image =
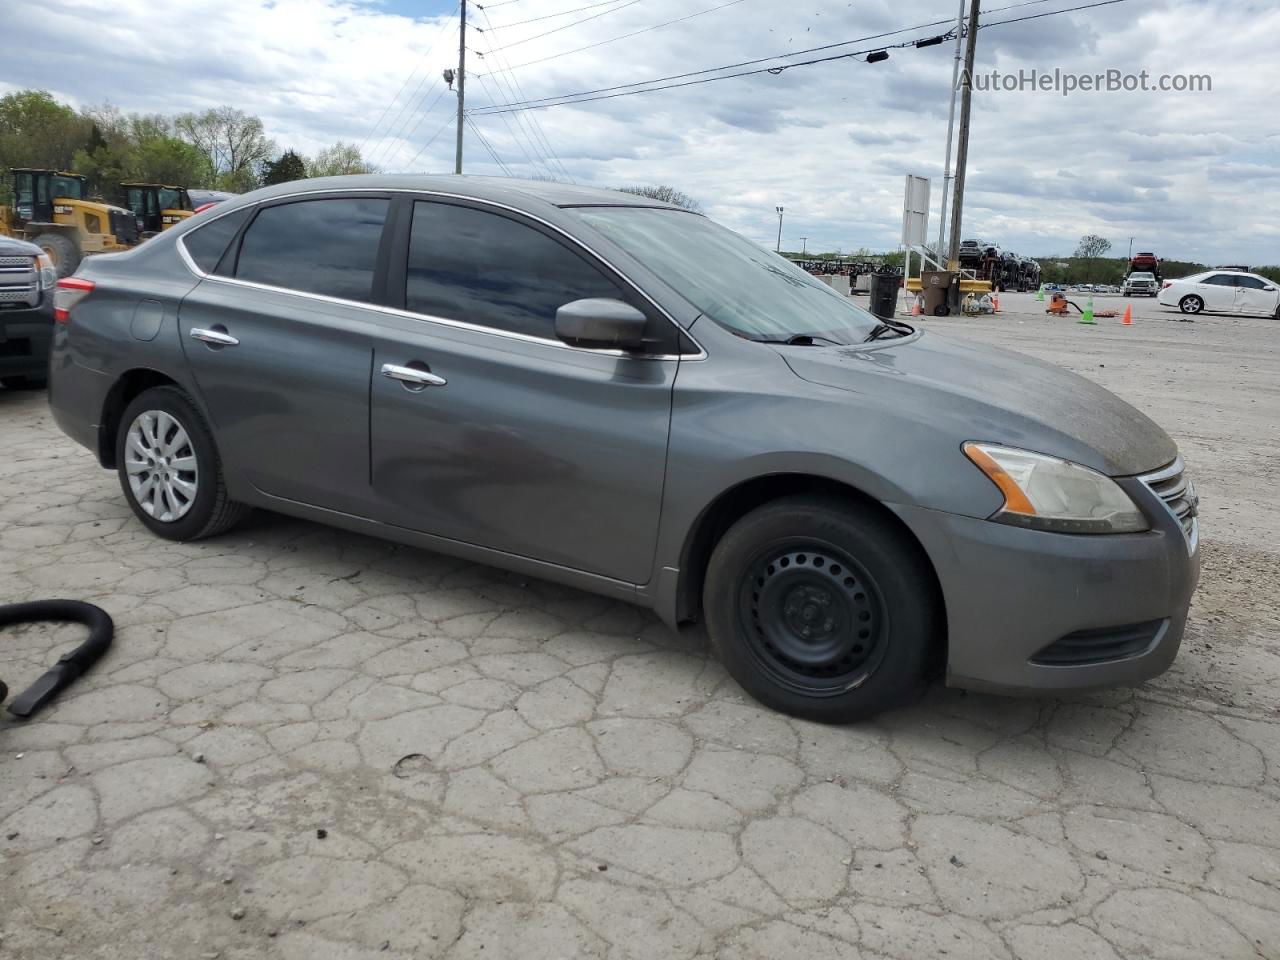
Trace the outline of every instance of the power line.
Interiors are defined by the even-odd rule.
[[[740,67],[751,66],[785,58],[824,51],[885,38],[907,32],[953,23],[952,17],[900,29],[781,54],[642,81],[617,85],[569,94],[545,97],[511,103],[494,105],[500,107],[516,107],[537,104],[569,98],[629,89],[669,81],[702,76]]]
[[[981,25],[981,28],[1027,21],[1104,6],[1125,2],[1127,0],[1099,0],[1099,2],[1080,5],[1075,7],[1067,8],[998,21],[989,22]],[[1031,4],[1015,4],[1014,7],[1029,5]],[[1013,9],[1013,7],[1006,7],[1001,10]]]
[[[424,122],[447,92],[447,88],[442,88],[435,98],[427,108],[419,113],[417,120],[410,129],[397,139],[408,141],[412,139]],[[383,160],[399,154],[400,148],[396,148],[394,152],[388,152]],[[417,160],[417,154],[413,159]]]
[[[385,118],[391,107],[399,98],[418,71],[421,65],[427,61],[450,24],[446,21],[433,40],[426,54],[421,57],[418,64],[406,77],[397,92],[387,103],[378,119],[374,124],[360,145],[360,149],[363,154],[364,148]]]
[[[544,149],[544,156],[554,159],[565,179],[573,181],[572,176],[557,155],[539,119],[536,114],[517,114],[517,125],[524,129],[526,125],[531,130],[530,143],[535,153],[539,152],[539,142]],[[498,66],[505,69],[505,78],[501,69],[494,75],[494,83],[501,85],[505,82],[508,97],[524,99],[526,95],[516,75],[511,71],[505,54],[499,52],[496,56]],[[482,10],[482,14],[487,24],[491,23],[487,13]],[[548,172],[555,178],[557,173],[547,165]]]
[[[511,176],[511,171],[498,156],[491,145],[481,132],[478,126],[470,116],[467,116],[466,121],[479,141],[502,171],[508,176]]]
[[[412,168],[422,154],[447,129],[454,122],[455,118],[451,114],[446,117],[445,121],[427,141],[423,145],[405,167]]]
[[[539,34],[517,40],[499,47],[491,48],[487,53],[491,53],[542,38],[550,35],[611,14],[643,1],[641,0],[626,0],[619,5],[592,15],[552,29]],[[487,54],[479,54],[483,57]]]
[[[385,134],[379,139],[371,152],[370,159],[381,150],[384,158],[390,150],[390,145],[394,140],[404,138],[404,130],[412,123],[415,112],[419,115],[418,126],[422,116],[421,108],[426,99],[441,81],[439,76],[434,77],[429,73],[424,73],[413,92],[396,113]],[[441,91],[426,112],[433,108],[445,91],[445,87],[441,86]],[[454,33],[459,28],[455,22]],[[416,99],[416,108],[413,106]]]
[[[633,32],[551,55],[522,63],[509,67],[512,71],[528,66],[546,62],[558,58],[632,37],[706,14],[743,1],[744,0],[727,0],[727,2],[677,18],[649,26]]]
[[[529,18],[525,20],[502,24],[492,25],[486,28],[475,28],[483,33],[492,30],[498,30],[554,18],[613,4],[619,0],[602,0],[599,2],[555,13]],[[485,7],[475,4],[483,11]]]
[[[511,111],[543,109],[547,107],[583,103],[688,86],[766,73],[777,75],[788,69],[859,57],[885,50],[913,47],[922,40],[943,41],[956,37],[954,28],[937,37],[922,37],[895,44],[885,45],[809,60],[778,64],[774,66],[708,77],[704,75],[813,52],[836,48],[933,26],[954,23],[952,18],[941,20],[867,37],[749,61],[627,84],[574,93],[497,105],[479,110],[479,115]],[[1098,0],[1096,2],[1044,13],[981,24],[981,28],[1052,16],[1119,3],[1127,0]],[[1042,0],[1029,0],[1000,9],[1006,10],[1038,3]],[[689,77],[702,78],[678,83],[666,82]]]
[[[537,147],[534,141],[520,126],[521,116],[517,115],[515,119],[516,125],[515,127],[504,113],[501,117],[512,141],[524,156],[530,168],[536,171],[539,161],[545,169],[551,172],[546,160],[539,157]],[[487,85],[483,77],[477,77],[482,85],[486,86],[486,93],[488,93]],[[529,140],[529,146],[525,145],[525,140],[521,139],[522,135]],[[474,111],[468,111],[467,116],[469,121]],[[493,99],[491,93],[489,99]],[[532,146],[533,152],[529,152]]]

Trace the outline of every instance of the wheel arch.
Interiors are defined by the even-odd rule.
[[[159,371],[149,368],[133,368],[122,374],[111,387],[104,400],[98,427],[98,448],[97,453],[100,464],[105,468],[112,469],[116,467],[115,445],[120,419],[129,403],[145,390],[161,386],[173,386],[189,396],[188,392],[178,381]]]
[[[704,507],[686,536],[680,556],[679,575],[675,589],[673,620],[678,624],[700,620],[702,595],[708,563],[717,542],[736,521],[758,507],[783,497],[797,495],[826,496],[857,505],[859,509],[873,511],[901,533],[905,540],[916,548],[933,578],[931,586],[943,615],[940,656],[945,659],[947,647],[945,600],[935,564],[919,539],[900,517],[878,500],[853,485],[821,475],[808,473],[772,473],[746,479],[723,491]]]

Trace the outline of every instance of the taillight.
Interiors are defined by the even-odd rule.
[[[193,214],[197,214],[202,212],[216,205],[216,201],[203,204],[199,206],[194,209]]]
[[[54,294],[54,318],[56,322],[65,323],[69,320],[71,310],[95,289],[95,285],[93,281],[78,277],[72,276],[58,280]]]
[[[1172,281],[1164,281],[1162,285],[1162,289],[1166,289],[1172,286]]]

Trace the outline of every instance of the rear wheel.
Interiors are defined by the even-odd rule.
[[[77,244],[64,234],[55,232],[48,232],[35,237],[32,242],[39,247],[51,258],[59,279],[65,277],[75,272],[81,262],[82,256]]]
[[[757,700],[784,712],[820,722],[842,723],[862,719],[907,702],[923,688],[940,630],[940,617],[933,574],[919,548],[885,516],[833,499],[792,496],[761,507],[738,521],[717,544],[709,564],[703,598],[708,634],[730,674]]]
[[[146,390],[131,402],[122,415],[116,436],[116,463],[121,486],[134,513],[153,533],[168,539],[183,541],[199,539],[226,531],[246,515],[249,508],[228,498],[219,457],[211,432],[196,407],[180,389],[165,386]]]
[[[1186,295],[1179,302],[1179,307],[1182,312],[1188,314],[1198,314],[1204,310],[1204,302],[1201,297],[1194,295]]]

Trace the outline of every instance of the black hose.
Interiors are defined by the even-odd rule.
[[[8,712],[19,717],[28,718],[45,706],[54,696],[77,679],[106,652],[111,643],[114,627],[111,617],[101,608],[85,602],[69,600],[44,600],[0,606],[0,627],[23,623],[50,621],[64,621],[80,623],[89,628],[89,637],[69,653],[63,655],[56,664],[8,705]],[[0,703],[7,694],[7,687],[0,681]]]

